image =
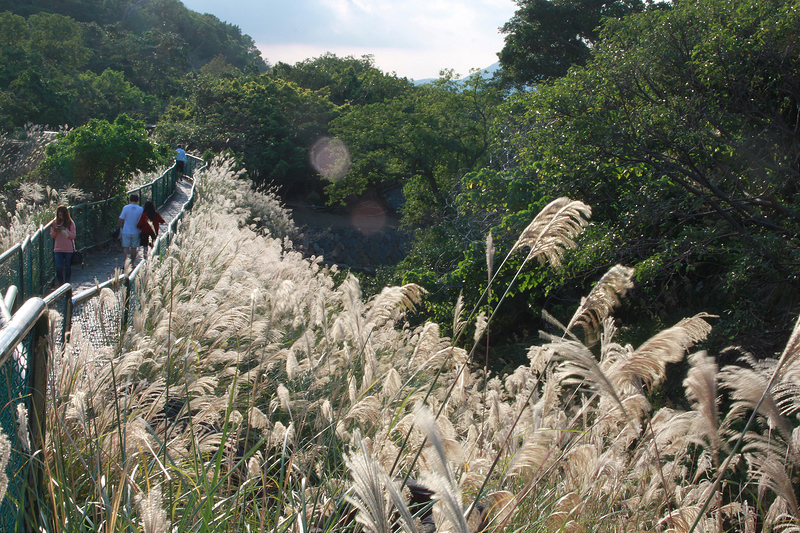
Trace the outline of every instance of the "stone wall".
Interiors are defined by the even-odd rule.
[[[374,272],[377,266],[396,264],[404,258],[411,240],[406,234],[394,229],[384,229],[370,234],[366,234],[354,228],[338,227],[304,227],[300,248],[307,257],[316,256],[323,256],[323,264],[335,264],[342,268],[347,268],[367,272]]]

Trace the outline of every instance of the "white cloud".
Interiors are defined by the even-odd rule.
[[[441,69],[453,69],[460,74],[469,74],[469,69],[487,67],[498,60],[496,54],[502,49],[504,39],[498,29],[513,16],[516,6],[513,0],[305,0],[228,0],[224,3],[213,0],[183,0],[186,7],[200,11],[210,11],[219,18],[236,25],[253,38],[267,61],[273,63],[280,61],[292,63],[331,52],[339,56],[373,55],[378,69],[417,79],[436,77]]]

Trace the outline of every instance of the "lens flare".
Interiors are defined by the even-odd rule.
[[[322,137],[311,147],[310,157],[311,163],[315,170],[324,178],[333,181],[340,179],[347,174],[351,164],[351,159],[347,148],[341,140],[337,138]]]
[[[372,235],[378,233],[383,230],[386,224],[387,217],[384,209],[379,203],[372,200],[360,201],[352,210],[351,215],[351,223],[353,227],[365,235]]]

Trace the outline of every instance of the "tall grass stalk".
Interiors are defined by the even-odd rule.
[[[48,473],[48,520],[42,531],[269,531],[284,532],[383,531],[478,531],[688,531],[695,520],[703,531],[751,530],[758,521],[774,529],[798,528],[795,502],[782,480],[792,480],[797,468],[795,434],[800,401],[796,395],[797,357],[786,356],[779,367],[751,357],[716,370],[708,355],[694,353],[711,328],[706,314],[692,317],[660,332],[638,347],[618,344],[612,311],[631,285],[632,270],[615,266],[577,308],[560,335],[546,336],[528,351],[528,363],[503,376],[491,376],[472,364],[472,352],[456,346],[461,326],[452,340],[441,336],[437,324],[412,325],[406,318],[423,295],[416,286],[394,287],[365,302],[356,278],[337,275],[293,250],[290,227],[272,232],[261,220],[288,220],[279,202],[267,193],[243,204],[243,194],[257,195],[228,162],[218,161],[205,175],[197,176],[197,202],[165,256],[148,261],[131,325],[115,345],[94,348],[77,327],[71,335],[52,382],[44,463]],[[527,229],[512,251],[555,263],[586,222],[589,207],[563,198]],[[688,408],[654,407],[651,400],[673,367],[689,356],[690,370],[684,383]],[[455,324],[473,323],[478,308],[454,318]],[[432,493],[430,501],[412,505],[412,497]],[[508,258],[487,279],[496,280]],[[493,320],[487,316],[479,329],[487,330]],[[741,436],[741,453],[733,453]]]

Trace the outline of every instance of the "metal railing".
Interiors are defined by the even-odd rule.
[[[0,280],[5,284],[11,279],[17,282],[4,285],[7,297],[0,299],[0,426],[11,442],[11,453],[6,471],[9,481],[6,496],[0,504],[0,533],[38,530],[31,521],[37,517],[43,476],[41,460],[37,458],[43,449],[46,417],[45,400],[47,381],[54,354],[60,354],[68,337],[75,327],[80,327],[82,337],[96,346],[107,346],[117,341],[129,322],[132,308],[137,305],[136,284],[141,277],[145,263],[140,263],[130,274],[117,276],[96,287],[74,295],[70,284],[65,284],[43,298],[34,293],[43,291],[53,277],[52,244],[44,250],[43,239],[35,235],[0,256]],[[181,211],[158,236],[149,255],[150,259],[163,258],[182,221],[185,213],[194,205],[195,186]],[[155,183],[174,170],[170,170],[153,182],[136,190],[144,199],[163,193]],[[111,290],[115,296],[113,305],[104,297],[101,306],[98,296],[105,290]],[[186,170],[191,172],[192,167],[200,167],[202,160],[191,157]],[[99,235],[95,247],[111,237]],[[174,190],[176,180],[167,176]],[[44,233],[45,227],[40,227],[37,234]]]
[[[134,193],[139,194],[141,205],[147,200],[153,201],[156,206],[162,206],[174,191],[179,177],[173,165],[160,176],[148,184],[130,191],[124,195],[102,201],[81,204],[69,207],[71,216],[75,221],[78,231],[75,242],[77,250],[85,250],[108,243],[112,240],[112,233],[122,206],[127,203],[129,194]],[[54,258],[52,240],[49,234],[50,222],[20,243],[15,245],[0,255],[0,291],[5,291],[11,286],[16,286],[19,291],[18,305],[32,297],[43,295],[55,276]],[[193,156],[187,156],[185,173],[189,175],[203,164],[203,160]]]

